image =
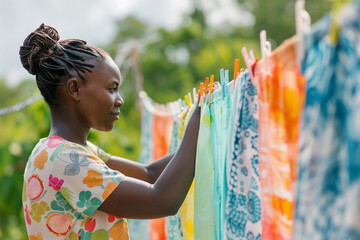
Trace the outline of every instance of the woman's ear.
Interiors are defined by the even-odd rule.
[[[70,78],[66,83],[66,89],[70,97],[74,99],[75,101],[79,101],[80,99],[80,85],[81,85],[78,79],[76,78]]]

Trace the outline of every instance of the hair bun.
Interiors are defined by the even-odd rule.
[[[39,28],[38,28],[27,37],[24,42],[19,51],[21,62],[24,68],[31,74],[36,75],[42,62],[48,58],[54,52],[50,48],[55,45],[60,38],[58,33],[56,29],[50,26],[45,25],[41,24]]]

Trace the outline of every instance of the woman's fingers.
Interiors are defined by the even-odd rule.
[[[213,92],[214,91],[221,87],[221,86],[220,82],[217,81],[213,83],[213,87],[211,91]],[[210,83],[209,86],[208,86],[206,94],[208,94],[210,91]]]

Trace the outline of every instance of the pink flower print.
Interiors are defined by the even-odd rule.
[[[55,191],[59,191],[61,187],[64,182],[64,180],[62,179],[58,180],[60,179],[56,177],[51,174],[50,173],[49,180],[49,186],[54,188]]]
[[[25,218],[28,225],[31,225],[31,219],[29,213],[28,206],[26,205],[24,210],[25,214]]]
[[[48,142],[47,145],[50,148],[54,148],[62,144],[66,143],[66,140],[65,140],[60,137],[56,136],[51,136],[53,137],[50,137]]]
[[[39,198],[42,194],[44,190],[43,183],[43,182],[37,174],[36,175],[32,175],[28,180],[27,189],[26,187],[27,196],[33,201]]]

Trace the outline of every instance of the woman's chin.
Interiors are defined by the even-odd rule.
[[[111,125],[98,127],[94,127],[92,128],[98,131],[107,132],[108,132],[112,130],[114,128],[115,124],[114,121]]]

